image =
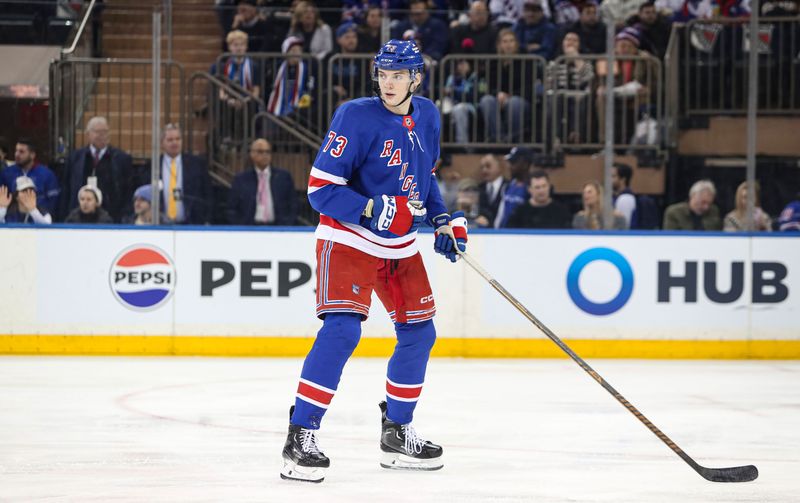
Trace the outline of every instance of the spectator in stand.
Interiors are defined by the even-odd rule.
[[[16,142],[15,155],[15,164],[8,167],[0,173],[0,185],[5,185],[10,193],[18,192],[16,184],[19,177],[25,177],[34,181],[37,200],[34,207],[39,209],[42,215],[51,215],[58,208],[59,196],[61,190],[56,176],[48,167],[37,163],[37,152],[31,139],[21,138]],[[23,196],[27,201],[28,195]],[[29,204],[23,207],[30,208]]]
[[[462,211],[467,221],[468,225],[472,226],[476,226],[479,215],[479,190],[477,182],[469,177],[460,181],[458,187],[458,193],[455,208],[456,211]]]
[[[648,0],[640,6],[638,15],[633,17],[629,22],[630,25],[637,27],[641,35],[641,48],[646,51],[662,60],[665,55],[671,32],[671,19],[659,14],[652,0]]]
[[[262,80],[261,65],[246,54],[248,47],[248,35],[242,30],[232,30],[226,37],[226,42],[231,56],[224,60],[221,68],[217,68],[216,61],[209,70],[212,75],[221,75],[245,89],[256,98],[260,98],[261,94],[260,84]],[[226,99],[226,94],[220,90],[220,99]],[[229,100],[229,104],[233,104],[233,100]]]
[[[612,184],[614,209],[624,216],[628,228],[635,228],[632,224],[637,208],[637,200],[635,195],[630,188],[630,184],[633,173],[632,167],[624,163],[615,163],[612,167],[611,178]]]
[[[713,202],[716,195],[716,188],[711,180],[701,180],[694,183],[690,189],[688,202],[675,203],[665,209],[663,230],[718,231],[722,229],[722,224],[717,206]]]
[[[502,197],[497,216],[495,217],[494,224],[494,228],[503,228],[507,226],[507,222],[518,206],[524,203],[529,198],[528,189],[528,180],[533,158],[533,152],[527,148],[523,147],[515,147],[503,158],[510,164],[511,180],[507,185]]]
[[[746,225],[748,186],[746,181],[740,184],[737,189],[735,195],[735,209],[730,212],[724,217],[723,224],[723,231],[730,232],[736,232],[747,231]],[[760,184],[756,180],[754,195],[754,210],[752,218],[754,231],[772,231],[772,222],[770,217],[760,206]]]
[[[465,57],[457,60],[454,73],[448,76],[443,89],[442,108],[443,114],[450,114],[454,130],[455,142],[464,145],[470,142],[469,133],[470,120],[475,120],[478,100],[486,91],[486,81],[479,78],[478,74],[473,67],[472,60]],[[472,39],[465,39],[462,43],[468,46],[462,50],[468,55],[472,43]]]
[[[152,214],[152,198],[153,196],[152,185],[148,184],[138,187],[134,193],[133,200],[133,214],[123,219],[123,223],[134,225],[153,225]],[[160,219],[159,221],[161,225],[167,225],[172,223],[162,210],[160,213]]]
[[[248,35],[246,52],[258,52],[262,51],[266,42],[266,36],[274,31],[274,28],[259,14],[256,0],[236,0],[236,13],[230,26],[225,30],[225,34],[231,31],[242,31]],[[230,46],[230,42],[226,39],[227,46]]]
[[[554,17],[554,22],[560,26],[568,26],[579,21],[581,14],[581,7],[586,3],[579,0],[555,0],[554,5],[555,16]]]
[[[89,120],[86,129],[86,136],[90,144],[72,152],[68,157],[64,168],[65,192],[60,215],[65,216],[79,206],[79,191],[86,185],[97,187],[105,197],[101,198],[103,207],[115,222],[120,222],[124,215],[129,214],[131,210],[130,202],[133,191],[135,175],[131,155],[109,144],[110,130],[106,117],[96,116]]]
[[[361,23],[365,21],[368,16],[369,9],[377,7],[378,8],[382,7],[382,0],[342,0],[342,21],[353,21],[357,23]]]
[[[5,138],[0,137],[0,177],[2,172],[8,165],[7,161],[9,150]]]
[[[492,154],[488,154],[480,159],[480,174],[482,181],[479,186],[479,215],[476,219],[476,224],[481,227],[492,227],[496,217],[505,192],[509,182],[504,178],[502,167],[498,159]]]
[[[512,28],[521,18],[524,8],[524,4],[529,0],[489,0],[489,10],[494,20],[493,24],[498,28]],[[541,0],[541,5],[545,18],[550,19],[552,18],[548,0]]]
[[[206,163],[202,158],[182,152],[182,134],[178,125],[168,123],[161,134],[162,153],[159,163],[162,192],[161,200],[163,211],[170,221],[177,224],[183,224],[204,225],[209,223],[211,215],[211,189],[210,180]],[[149,165],[144,171],[146,177],[141,184],[151,179],[151,170]]]
[[[603,202],[604,194],[603,188],[598,181],[590,181],[585,184],[582,190],[583,209],[574,215],[571,226],[575,229],[596,230],[600,230],[605,228],[603,216],[604,204]],[[616,230],[625,230],[628,228],[624,215],[614,210],[612,214],[613,218],[611,229]]]
[[[423,54],[430,56],[433,60],[438,61],[444,56],[448,49],[449,37],[449,28],[441,19],[430,16],[427,0],[410,0],[409,5],[410,12],[408,18],[396,24],[392,30],[392,38],[401,40],[407,30],[413,30],[417,37],[421,38]]]
[[[583,54],[605,54],[606,50],[606,25],[599,19],[597,3],[593,0],[586,0],[580,8],[580,20],[565,27],[563,33],[575,32],[580,37],[581,45],[580,52]]]
[[[301,57],[303,49],[303,38],[290,36],[283,42],[282,51],[286,58],[279,67],[267,104],[267,111],[278,116],[285,116],[303,110],[309,109],[312,105],[311,95],[316,81],[312,73],[314,68],[309,68],[309,63]]]
[[[358,52],[373,54],[378,52],[383,42],[381,33],[383,18],[383,12],[380,6],[370,6],[367,10],[363,24],[360,28],[358,34]]]
[[[52,224],[52,216],[43,208],[39,208],[37,201],[37,190],[34,180],[27,176],[22,175],[16,178],[14,182],[15,189],[13,198],[11,191],[4,185],[0,185],[0,223]]]
[[[334,102],[336,107],[347,100],[370,95],[368,88],[368,70],[361,60],[353,59],[352,55],[356,53],[358,41],[357,26],[353,21],[345,21],[336,29],[336,41],[337,45],[335,53],[341,56],[328,62],[329,70],[332,79]]]
[[[552,198],[552,186],[549,179],[549,175],[543,169],[532,172],[528,190],[530,196],[525,203],[516,208],[507,225],[510,228],[557,229],[563,229],[570,228],[570,214],[566,207]]]
[[[319,60],[323,60],[333,49],[333,37],[331,28],[320,19],[319,12],[315,4],[310,1],[304,0],[300,0],[294,6],[293,14],[289,32],[289,36],[300,37],[303,42],[302,48],[304,53],[310,53]]]
[[[229,223],[236,225],[271,225],[288,226],[296,224],[298,200],[290,172],[272,165],[272,145],[266,139],[257,139],[250,145],[250,158],[252,165],[236,176],[233,181],[229,194],[227,213]]]
[[[461,173],[452,165],[449,157],[441,158],[437,161],[437,167],[435,171],[437,178],[437,183],[445,206],[451,214],[455,210],[458,198],[459,183],[461,182]]]
[[[530,105],[529,100],[533,93],[533,84],[529,76],[525,75],[525,62],[520,59],[503,59],[491,60],[488,65],[488,72],[487,93],[481,97],[479,105],[486,129],[485,141],[494,142],[498,140],[520,143],[524,134],[525,116]],[[519,54],[519,43],[512,29],[505,28],[498,31],[497,44],[497,54],[501,56],[511,56]],[[498,129],[498,122],[507,127]]]
[[[65,223],[88,224],[110,224],[114,223],[110,215],[102,206],[103,199],[101,190],[96,187],[89,185],[85,185],[78,191],[78,198],[79,206],[73,209],[65,219]]]
[[[795,197],[795,199],[787,204],[781,212],[777,220],[777,230],[784,232],[800,232],[800,192]]]
[[[554,140],[564,143],[577,143],[588,140],[590,124],[588,106],[591,91],[594,81],[594,68],[591,62],[584,60],[579,52],[581,43],[579,35],[575,32],[569,32],[563,36],[561,44],[562,48],[561,53],[564,57],[551,61],[548,65],[546,75],[548,87],[552,92],[548,96],[551,105],[548,110],[550,117],[547,124],[552,124],[557,121]]]
[[[603,0],[601,6],[601,14],[604,20],[613,19],[615,22],[616,28],[620,29],[625,26],[627,22],[630,18],[638,13],[639,6],[647,0]]]
[[[525,0],[521,19],[514,25],[513,30],[518,40],[522,50],[521,53],[536,55],[540,56],[547,60],[552,60],[556,47],[556,39],[557,29],[544,15],[542,7],[542,0]]]
[[[638,30],[632,27],[626,27],[616,34],[614,52],[620,59],[614,63],[614,78],[615,86],[613,90],[618,115],[615,119],[615,132],[617,136],[615,143],[627,142],[634,130],[639,109],[644,108],[649,104],[651,96],[655,96],[655,78],[649,79],[654,73],[647,62],[643,60],[626,58],[632,56],[648,56],[647,52],[639,50],[640,34]],[[596,103],[600,128],[600,142],[604,141],[605,107],[605,79],[607,72],[607,65],[605,59],[597,60],[597,74],[598,82]]]
[[[458,53],[462,51],[464,39],[472,39],[473,43],[472,47],[472,51],[477,54],[490,54],[496,52],[497,31],[490,23],[489,11],[486,3],[482,0],[476,0],[470,4],[468,15],[468,24],[463,25],[457,24],[450,32],[450,53]]]

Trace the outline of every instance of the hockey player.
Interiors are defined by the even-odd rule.
[[[324,322],[303,365],[294,407],[290,409],[289,432],[283,452],[282,478],[321,482],[330,462],[319,447],[316,433],[337,389],[343,368],[360,340],[361,324],[368,316],[372,291],[376,292],[395,325],[397,344],[387,366],[386,401],[379,404],[382,413],[381,466],[392,469],[436,470],[442,467],[442,448],[418,435],[411,425],[414,408],[422,390],[428,358],[435,340],[433,295],[416,242],[417,229],[423,222],[436,228],[435,251],[455,262],[459,256],[455,246],[465,252],[467,239],[466,219],[458,214],[448,215],[432,171],[439,156],[440,131],[439,112],[430,100],[412,95],[422,83],[423,58],[414,42],[391,40],[375,55],[372,76],[376,96],[348,101],[338,108],[312,168],[308,188],[309,202],[320,214],[320,223],[316,230],[317,286],[316,314]]]

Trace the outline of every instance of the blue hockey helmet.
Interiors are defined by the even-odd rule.
[[[424,63],[422,55],[415,42],[411,40],[402,40],[392,39],[383,45],[374,58],[373,78],[377,78],[377,73],[379,69],[388,70],[409,70],[413,79],[416,72],[421,72],[424,67]]]

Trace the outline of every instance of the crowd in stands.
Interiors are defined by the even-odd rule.
[[[75,224],[119,224],[152,225],[152,206],[155,195],[160,194],[160,224],[175,225],[185,224],[202,225],[221,220],[211,213],[220,205],[215,201],[205,160],[183,151],[182,133],[178,126],[168,123],[161,135],[162,154],[159,161],[158,186],[154,189],[150,164],[135,169],[128,154],[108,143],[109,125],[104,117],[93,117],[87,125],[88,145],[71,152],[60,179],[46,166],[38,162],[36,148],[30,140],[18,138],[15,145],[13,164],[0,163],[0,223],[23,223],[44,225],[59,222]],[[615,163],[612,169],[613,205],[612,222],[604,221],[604,190],[600,181],[588,180],[583,185],[580,208],[574,213],[556,194],[547,171],[535,165],[533,151],[524,147],[514,147],[505,155],[486,154],[480,160],[479,180],[464,178],[449,165],[441,165],[438,171],[440,190],[450,211],[463,210],[471,226],[479,228],[575,229],[600,230],[654,229],[700,231],[746,231],[748,183],[744,182],[737,188],[731,211],[723,218],[715,203],[716,189],[711,180],[698,180],[690,189],[687,201],[667,206],[662,219],[654,202],[648,195],[635,194],[630,187],[633,169],[625,163]],[[289,172],[272,164],[273,144],[260,137],[249,146],[249,165],[235,177],[224,204],[224,222],[246,226],[297,225],[299,207],[304,196],[295,191],[295,183]],[[800,231],[800,194],[774,219],[759,206],[759,186],[757,182],[754,188],[755,204],[752,220],[756,231]]]

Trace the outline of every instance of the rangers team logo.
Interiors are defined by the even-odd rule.
[[[172,259],[163,251],[151,245],[135,245],[122,251],[113,261],[110,269],[109,278],[111,290],[116,298],[124,307],[136,311],[148,311],[156,309],[168,301],[174,291],[176,283],[176,272]]]

